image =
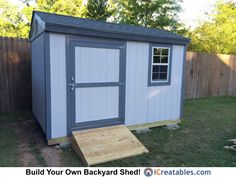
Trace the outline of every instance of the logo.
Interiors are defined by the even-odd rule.
[[[148,167],[149,168],[144,169],[144,175],[147,177],[151,177],[153,174],[153,170],[152,169]]]

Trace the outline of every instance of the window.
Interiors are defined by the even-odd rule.
[[[171,51],[171,46],[159,46],[151,45],[150,48],[150,53],[151,60],[150,65],[150,71],[149,84],[150,86],[155,85],[169,85],[170,83],[170,69]]]

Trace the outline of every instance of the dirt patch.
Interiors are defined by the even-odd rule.
[[[15,125],[15,130],[18,137],[18,150],[20,155],[20,159],[22,166],[36,166],[34,167],[41,166],[62,166],[61,160],[62,154],[62,150],[57,148],[54,146],[48,146],[46,140],[45,136],[43,132],[38,124],[35,120],[28,120],[24,121],[18,121]]]
[[[57,167],[62,166],[61,159],[62,152],[61,149],[60,149],[53,147],[46,147],[42,149],[41,150],[42,155],[47,163],[47,166],[52,167]]]

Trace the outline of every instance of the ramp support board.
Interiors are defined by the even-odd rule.
[[[72,147],[77,154],[83,161],[87,166],[90,166],[106,162],[123,158],[143,154],[149,152],[144,146],[130,131],[130,130],[123,125],[119,125],[117,126],[112,126],[85,130],[77,131],[72,132],[72,136],[71,139],[72,143]]]

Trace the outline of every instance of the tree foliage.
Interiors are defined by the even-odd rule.
[[[86,10],[86,17],[91,19],[95,19],[99,20],[106,21],[108,17],[110,17],[112,15],[112,11],[110,10],[109,9],[109,5],[108,0],[89,0],[87,1]]]
[[[86,9],[85,4],[83,0],[37,0],[37,4],[36,8],[37,10],[47,12],[59,14],[68,15],[79,17],[85,17],[86,11]]]
[[[0,0],[0,25],[1,29],[0,34],[1,36],[24,37],[28,37],[30,27],[30,23],[32,15],[32,11],[36,10],[53,13],[68,15],[79,17],[85,17],[93,19],[114,21],[129,24],[133,24],[156,28],[160,28],[169,30],[174,31],[181,26],[178,22],[176,18],[177,14],[181,8],[178,3],[182,0],[86,0],[37,0],[35,5],[29,5],[30,0],[22,0],[21,6],[18,6],[9,2],[6,0]]]
[[[190,45],[189,46],[189,50],[200,52],[214,53],[235,54],[236,54],[236,3],[232,1],[231,2],[227,2],[225,3],[221,1],[218,1],[215,8],[214,13],[209,15],[210,20],[205,22],[200,26],[190,33],[189,36],[190,36],[192,41]]]
[[[83,0],[37,0],[37,4],[34,6],[30,6],[28,3],[29,0],[22,1],[21,5],[22,7],[17,6],[6,0],[0,0],[0,25],[1,29],[0,32],[0,36],[23,37],[28,37],[29,32],[30,28],[30,24],[33,10],[37,10],[47,12],[60,14],[69,15],[80,17],[85,17],[86,12],[86,8],[84,2],[83,4]]]
[[[174,30],[180,26],[177,19],[176,18],[178,13],[180,12],[181,8],[180,4],[181,0],[115,0],[116,8],[117,10],[115,18],[116,21],[124,23],[129,24],[139,25],[147,27],[160,28],[170,30]]]
[[[24,37],[28,35],[29,29],[29,18],[26,18],[28,17],[23,14],[26,13],[30,10],[30,7],[25,7],[24,9],[20,9],[18,6],[11,3],[5,0],[0,0],[0,17],[1,15],[0,22],[0,36],[22,37]]]

